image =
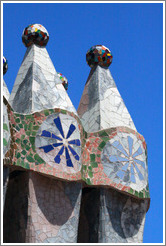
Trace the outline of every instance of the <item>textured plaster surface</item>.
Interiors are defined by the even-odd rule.
[[[125,126],[130,128],[136,131],[136,129],[129,113],[121,97],[113,79],[109,69],[103,68],[98,66],[93,68],[92,68],[84,89],[83,93],[78,109],[78,113],[83,125],[84,129],[88,132],[95,132],[104,129],[120,126]]]

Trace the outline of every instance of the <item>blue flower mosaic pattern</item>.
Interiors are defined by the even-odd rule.
[[[78,125],[76,120],[72,117],[68,115],[60,114],[54,114],[50,116],[45,120],[41,126],[36,137],[36,141],[35,143],[37,152],[47,163],[56,168],[61,169],[68,172],[74,172],[79,171],[81,167],[80,162],[81,148],[80,135]]]
[[[147,183],[147,175],[148,177],[145,152],[141,141],[136,136],[132,134],[122,133],[118,133],[113,139],[109,140],[103,150],[101,159],[103,165],[104,171],[108,177],[117,183],[121,183],[123,185],[129,186],[134,189],[139,191],[146,187]]]

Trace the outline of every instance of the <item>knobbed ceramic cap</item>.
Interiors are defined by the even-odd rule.
[[[66,90],[68,89],[68,81],[66,77],[61,73],[57,73],[62,82],[63,85]]]
[[[39,46],[46,46],[49,39],[49,35],[45,27],[40,24],[32,24],[28,26],[23,30],[22,39],[22,41],[27,48],[33,44],[35,44]]]
[[[86,58],[87,64],[91,67],[95,67],[93,66],[100,65],[102,67],[109,67],[109,66],[112,62],[113,57],[110,50],[106,47],[102,45],[94,45],[96,46],[92,46],[87,52],[86,54]]]
[[[3,56],[3,75],[6,74],[6,73],[8,69],[8,63],[7,59]]]

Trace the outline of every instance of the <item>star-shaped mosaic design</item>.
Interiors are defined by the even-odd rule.
[[[117,163],[121,162],[123,164],[122,168],[115,174],[121,179],[123,179],[125,175],[126,170],[129,170],[130,172],[130,181],[134,183],[136,183],[135,176],[136,171],[140,180],[144,180],[143,174],[142,174],[141,170],[144,169],[145,169],[145,162],[141,161],[139,158],[143,153],[141,146],[140,145],[136,151],[133,151],[133,140],[129,135],[128,138],[128,149],[124,148],[122,144],[118,141],[114,141],[112,144],[112,145],[115,149],[119,151],[119,154],[117,155],[113,155],[109,156],[109,160],[114,163],[119,162]],[[135,169],[135,173],[134,171]]]
[[[50,125],[45,123],[44,128],[48,127],[50,129],[41,129],[41,134],[40,132],[39,136],[41,140],[40,147],[38,143],[38,148],[39,150],[43,150],[46,155],[45,154],[45,158],[46,160],[48,156],[48,164],[50,159],[56,164],[60,164],[63,160],[63,165],[64,163],[64,156],[65,158],[66,166],[69,167],[74,167],[75,163],[76,160],[77,164],[80,160],[81,144],[80,140],[80,136],[77,123],[73,123],[75,122],[72,117],[68,115],[69,119],[70,120],[65,123],[65,119],[63,119],[63,116],[58,116],[53,118],[52,119]],[[55,155],[52,159],[52,155],[51,152],[55,153]],[[44,144],[43,145],[42,139],[44,140]],[[68,123],[70,122],[73,122],[69,124]]]
[[[140,187],[144,186],[147,181],[147,171],[145,151],[143,147],[142,142],[135,136],[133,134],[121,133],[121,135],[117,136],[112,139],[109,140],[103,150],[102,156],[101,158],[104,170],[104,171],[108,177],[116,182],[120,182],[117,180],[121,180],[122,185],[131,185],[129,184],[139,185]]]

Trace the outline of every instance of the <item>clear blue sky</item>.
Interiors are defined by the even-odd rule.
[[[92,46],[98,44],[102,44],[109,48],[113,54],[113,62],[110,67],[110,70],[122,97],[129,111],[138,131],[145,137],[148,147],[149,184],[150,188],[151,202],[150,208],[146,216],[144,235],[144,243],[163,243],[163,237],[163,147],[162,143],[163,135],[163,50],[163,32],[163,24],[162,3],[73,3],[4,3],[4,10],[3,24],[4,32],[3,38],[4,44],[4,56],[8,59],[9,67],[8,71],[4,78],[10,92],[11,92],[17,73],[25,53],[26,49],[22,42],[21,37],[23,29],[28,25],[34,23],[42,24],[48,30],[50,37],[47,47],[48,52],[54,64],[56,71],[62,73],[68,78],[69,84],[68,93],[74,105],[77,109],[90,69],[86,62],[86,52]]]

